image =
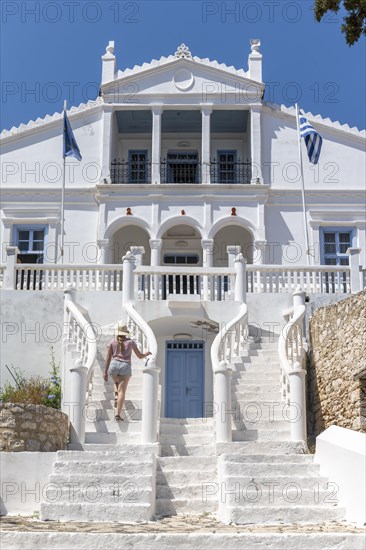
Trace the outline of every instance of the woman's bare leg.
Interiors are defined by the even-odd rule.
[[[116,416],[120,416],[123,406],[125,399],[126,392],[129,380],[130,380],[131,376],[129,375],[123,375],[121,376],[119,375],[114,378],[115,383],[119,386],[118,387],[117,404],[116,411]]]

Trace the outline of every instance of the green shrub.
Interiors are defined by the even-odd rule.
[[[21,370],[17,368],[13,368],[13,376],[16,386],[8,382],[0,389],[0,401],[4,402],[32,404],[37,405],[43,405],[57,409],[61,409],[61,390],[60,365],[56,365],[54,349],[51,346],[50,378],[44,378],[40,376],[33,376],[26,378]]]

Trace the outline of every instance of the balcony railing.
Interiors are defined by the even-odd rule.
[[[114,160],[111,164],[111,182],[114,184],[138,184],[151,183],[151,162],[149,161],[128,162],[124,161]]]
[[[202,183],[202,164],[195,160],[183,160],[176,161],[168,159],[161,159],[160,164],[160,173],[161,183],[165,184],[169,183],[174,184],[197,184]],[[211,183],[224,184],[250,184],[251,180],[251,164],[249,160],[243,161],[225,162],[210,160],[210,173]],[[114,184],[151,184],[151,161],[145,161],[127,162],[123,160],[114,160],[111,164],[111,182]]]
[[[252,175],[251,164],[250,160],[229,161],[211,160],[210,167],[211,183],[228,184],[250,184]]]

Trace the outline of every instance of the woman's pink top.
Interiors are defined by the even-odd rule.
[[[117,340],[113,339],[108,346],[112,348],[112,358],[117,360],[126,362],[131,364],[131,356],[133,349],[137,349],[137,343],[132,340],[125,340],[123,343],[123,348],[124,348],[122,352],[120,351],[120,347]]]

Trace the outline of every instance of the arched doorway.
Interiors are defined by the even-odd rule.
[[[149,243],[150,237],[147,231],[144,229],[135,225],[126,225],[115,232],[110,239],[110,263],[120,264],[123,256],[129,251],[132,246],[143,246],[145,250],[142,260],[142,265],[150,265],[151,255],[150,245]]]
[[[248,264],[253,264],[253,236],[249,230],[237,225],[229,225],[220,229],[214,236],[213,257],[213,267],[228,267],[228,261],[227,246],[241,246],[241,251]]]

